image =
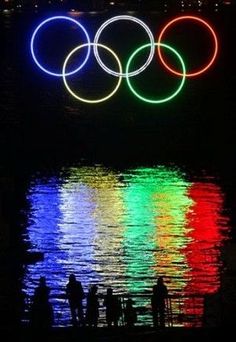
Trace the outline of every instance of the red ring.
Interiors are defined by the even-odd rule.
[[[160,44],[164,34],[166,31],[170,26],[178,21],[183,20],[189,19],[191,20],[195,20],[201,23],[209,30],[212,35],[214,43],[214,51],[210,60],[203,68],[195,72],[191,73],[186,73],[186,77],[192,77],[197,76],[201,74],[211,67],[215,60],[218,52],[218,42],[217,37],[212,27],[204,20],[198,17],[194,16],[183,16],[175,18],[168,23],[166,25],[162,30],[160,34],[158,39],[158,43]],[[161,49],[159,44],[158,47],[158,54],[163,65],[172,73],[179,76],[184,76],[179,72],[175,70],[168,66],[163,57],[161,53]]]

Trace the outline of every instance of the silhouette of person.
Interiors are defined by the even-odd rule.
[[[51,305],[49,301],[49,296],[50,290],[48,286],[46,285],[46,281],[45,277],[40,277],[39,281],[39,285],[35,290],[33,298],[33,301],[31,309],[31,324],[33,328],[40,329],[44,329],[42,330],[48,329],[52,326],[53,322],[53,310]]]
[[[133,327],[134,325],[137,321],[137,315],[136,310],[133,306],[133,302],[134,303],[132,299],[128,299],[126,303],[126,306],[124,312],[124,317],[127,327]]]
[[[158,316],[157,299],[157,285],[154,285],[153,288],[153,292],[151,298],[152,315],[153,319],[153,323],[154,327],[157,327],[158,325]]]
[[[87,301],[86,320],[89,327],[97,327],[99,314],[99,303],[97,293],[97,287],[96,285],[92,285],[88,293],[87,297]]]
[[[121,305],[119,300],[118,297],[113,295],[113,291],[111,288],[107,288],[107,293],[104,299],[104,303],[103,303],[106,308],[106,320],[108,327],[111,327],[113,323],[115,325],[113,326],[118,326],[118,322],[121,314]]]
[[[69,303],[72,319],[72,324],[76,327],[78,322],[81,325],[85,324],[84,323],[83,306],[82,301],[85,296],[81,282],[76,280],[75,274],[71,274],[69,277],[69,281],[66,286],[66,294],[69,301]],[[77,319],[78,317],[78,321],[77,323]]]
[[[156,327],[160,326],[162,328],[166,327],[165,326],[165,299],[166,299],[168,295],[168,291],[166,286],[163,281],[163,277],[159,277],[155,286],[153,286],[153,292],[151,300],[152,307],[153,321],[154,326]]]

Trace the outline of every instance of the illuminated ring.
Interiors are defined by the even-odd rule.
[[[139,19],[135,17],[126,15],[119,15],[121,16],[116,16],[104,22],[101,26],[96,33],[94,40],[95,45],[94,46],[94,53],[98,63],[106,72],[114,76],[119,77],[127,77],[126,73],[119,73],[109,68],[104,64],[99,55],[97,47],[100,36],[103,30],[110,24],[116,21],[123,20],[127,20],[132,21],[140,25],[145,30],[149,37],[150,41],[150,53],[146,62],[138,69],[132,72],[130,72],[128,76],[131,77],[137,75],[143,71],[151,62],[153,58],[155,51],[154,42],[154,38],[152,33],[148,26],[142,21]]]
[[[198,17],[194,16],[182,16],[174,19],[167,24],[162,30],[160,34],[158,40],[159,45],[163,39],[163,37],[168,28],[173,24],[181,20],[186,20],[190,19],[195,20],[199,22],[208,29],[211,34],[213,38],[214,44],[214,50],[212,56],[207,64],[201,69],[192,73],[186,73],[186,77],[192,77],[197,76],[201,74],[207,70],[212,65],[216,58],[216,56],[218,52],[218,42],[217,37],[212,27],[204,20]],[[181,76],[183,75],[179,72],[171,68],[164,60],[163,55],[162,57],[160,46],[158,46],[158,53],[162,63],[169,71],[176,75]]]
[[[168,49],[169,50],[175,54],[178,58],[181,64],[182,68],[182,79],[180,83],[180,84],[175,92],[167,97],[162,99],[156,100],[149,99],[140,95],[134,88],[131,83],[128,76],[126,78],[129,88],[133,94],[143,101],[146,102],[150,103],[155,104],[163,103],[168,101],[175,97],[181,90],[184,84],[186,77],[186,70],[184,62],[182,58],[178,52],[173,48],[168,45],[160,43],[155,43],[155,46],[161,46]],[[128,75],[128,71],[131,63],[134,57],[142,50],[150,46],[150,44],[146,44],[136,49],[129,59],[127,63],[126,70],[127,75]]]
[[[90,39],[88,34],[84,27],[77,21],[76,20],[66,16],[55,16],[47,19],[40,23],[37,27],[33,33],[31,40],[30,47],[32,56],[34,61],[40,69],[49,74],[53,76],[61,77],[63,75],[60,73],[56,73],[49,70],[43,67],[38,60],[35,53],[34,48],[34,44],[35,38],[37,34],[42,27],[42,26],[51,21],[56,20],[67,20],[77,25],[84,33],[86,37],[87,43],[90,43]],[[88,50],[84,60],[80,66],[76,69],[72,71],[67,73],[68,76],[73,74],[80,70],[85,64],[87,61],[89,57],[91,48],[89,44],[88,46]]]
[[[63,67],[62,75],[64,83],[68,91],[72,96],[81,101],[84,102],[93,104],[94,103],[98,103],[103,102],[107,100],[113,96],[116,92],[121,84],[122,78],[123,77],[119,76],[117,85],[115,87],[110,94],[100,99],[94,100],[89,100],[81,97],[75,94],[70,88],[66,80],[66,67],[68,62],[72,55],[80,49],[87,46],[95,46],[95,44],[96,43],[86,43],[88,44],[83,44],[79,46],[72,50],[66,58]],[[121,63],[118,57],[115,53],[114,51],[104,45],[100,44],[96,44],[97,45],[105,49],[111,53],[116,60],[118,64],[120,74],[122,72],[122,68]]]

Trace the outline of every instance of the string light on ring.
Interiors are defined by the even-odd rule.
[[[118,76],[126,77],[126,73],[122,73],[120,74],[117,72],[107,67],[103,62],[100,56],[98,51],[97,44],[104,29],[112,23],[124,20],[133,22],[141,26],[147,34],[149,38],[150,42],[150,52],[146,61],[140,68],[129,73],[129,77],[131,77],[139,74],[146,69],[146,68],[151,62],[153,58],[155,52],[154,43],[154,38],[152,33],[148,26],[141,20],[135,17],[127,15],[119,15],[121,16],[116,16],[111,18],[102,24],[95,35],[94,42],[97,45],[94,45],[94,53],[98,63],[106,72],[114,76],[120,77]]]
[[[117,91],[121,83],[122,78],[123,77],[119,76],[118,81],[116,85],[112,91],[107,95],[105,97],[98,99],[92,100],[84,98],[78,95],[70,88],[66,79],[66,67],[70,59],[76,52],[85,47],[92,46],[96,45],[108,51],[115,59],[118,65],[119,74],[120,73],[122,73],[122,68],[121,63],[118,57],[113,50],[102,44],[90,43],[86,43],[88,44],[83,44],[79,46],[72,50],[66,58],[63,67],[62,75],[65,86],[69,93],[78,100],[88,103],[93,104],[103,102],[107,100],[113,96]]]
[[[166,49],[172,52],[178,59],[181,65],[182,69],[182,78],[178,87],[172,94],[167,96],[167,97],[160,99],[151,99],[143,96],[138,93],[133,86],[128,75],[130,65],[131,65],[132,61],[135,57],[137,55],[143,50],[150,47],[150,43],[142,46],[135,50],[128,60],[126,68],[126,78],[128,86],[132,93],[142,101],[154,104],[159,104],[170,101],[172,99],[181,91],[185,82],[186,76],[186,70],[184,62],[182,58],[178,52],[173,48],[166,44],[159,43],[155,43],[155,46],[161,47]]]
[[[163,38],[167,31],[169,29],[174,25],[182,21],[189,20],[194,21],[198,23],[208,30],[210,32],[213,42],[214,46],[213,51],[209,60],[202,68],[194,72],[190,73],[186,73],[186,77],[193,77],[198,76],[206,71],[211,67],[215,60],[218,52],[218,40],[216,34],[210,24],[201,18],[194,16],[180,16],[168,22],[161,31],[161,32],[158,39],[158,43],[161,43],[163,40]],[[181,72],[179,72],[170,67],[165,61],[161,52],[161,45],[158,45],[158,54],[161,61],[164,66],[172,73],[178,76],[182,76]]]
[[[85,36],[87,43],[90,43],[90,39],[88,34],[86,30],[83,25],[76,20],[72,18],[65,16],[54,16],[45,20],[38,25],[34,31],[31,38],[30,46],[31,54],[35,63],[36,63],[38,67],[46,73],[50,75],[58,77],[62,77],[62,73],[57,73],[47,69],[39,62],[39,58],[36,53],[35,50],[35,41],[38,34],[42,27],[50,22],[55,21],[67,21],[71,22],[81,29]],[[83,61],[76,69],[71,71],[67,73],[67,75],[71,75],[75,73],[80,70],[84,66],[88,59],[90,54],[90,45],[88,45],[88,50],[86,55]]]

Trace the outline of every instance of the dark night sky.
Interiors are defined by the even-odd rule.
[[[160,157],[173,159],[178,158],[189,160],[215,158],[232,159],[235,146],[234,136],[235,128],[235,97],[234,93],[235,85],[235,50],[232,44],[234,40],[234,10],[217,12],[204,13],[204,17],[212,21],[218,30],[220,47],[220,52],[216,65],[207,74],[195,80],[188,81],[184,91],[177,100],[161,107],[149,106],[138,101],[132,101],[127,95],[127,91],[122,88],[117,96],[106,103],[92,107],[79,103],[62,95],[62,85],[39,75],[32,63],[28,51],[29,30],[40,17],[41,13],[37,15],[17,15],[9,17],[1,17],[1,28],[3,52],[1,58],[1,118],[0,125],[2,154],[8,159],[33,151],[32,158],[36,152],[46,155],[54,152],[62,157],[70,155],[87,156],[95,157],[100,155],[105,158],[113,158],[117,154],[125,159],[155,159]],[[145,11],[139,14],[146,20],[152,21]],[[163,16],[163,21],[174,14],[168,13]]]

